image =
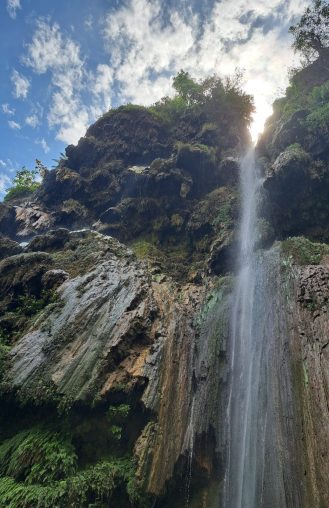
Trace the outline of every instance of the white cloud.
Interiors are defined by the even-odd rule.
[[[5,166],[6,168],[6,164],[5,161],[4,161],[0,159],[0,167],[4,168]]]
[[[17,71],[15,69],[12,73],[11,77],[11,81],[14,87],[14,89],[13,93],[16,98],[26,98],[27,96],[30,85],[30,83],[28,79]]]
[[[171,92],[171,76],[175,74],[182,68],[188,71],[197,78],[203,78],[214,73],[225,75],[232,74],[237,67],[245,70],[246,90],[255,95],[257,130],[261,129],[263,121],[271,112],[271,105],[279,89],[284,89],[287,84],[287,75],[285,71],[293,60],[288,28],[294,17],[300,15],[309,0],[274,0],[270,3],[266,0],[235,0],[233,9],[231,0],[217,0],[207,18],[200,27],[200,19],[195,16],[186,16],[184,12],[172,11],[169,23],[163,25],[161,15],[163,4],[160,0],[131,0],[124,6],[108,15],[105,22],[104,38],[114,69],[114,79],[120,82],[121,100],[149,104]]]
[[[7,0],[7,11],[9,15],[12,19],[15,19],[16,17],[16,11],[20,9],[21,9],[21,7],[20,0]]]
[[[2,173],[0,173],[0,192],[3,193],[4,193],[10,184],[11,183],[11,179],[6,175]]]
[[[43,150],[46,154],[49,152],[50,148],[47,143],[45,139],[43,138],[39,140],[34,141],[37,142],[35,143],[41,145],[41,146]]]
[[[217,73],[222,76],[232,74],[237,66],[245,70],[245,90],[255,95],[257,109],[254,130],[259,130],[265,118],[271,111],[271,105],[278,91],[284,89],[287,83],[285,69],[294,61],[288,30],[290,22],[303,11],[309,0],[274,0],[270,3],[266,0],[236,0],[232,9],[232,0],[214,0],[212,8],[204,20],[200,14],[193,14],[190,8],[184,10],[182,3],[171,9],[165,19],[163,15],[165,0],[129,0],[105,17],[102,34],[109,57],[108,61],[100,62],[93,71],[89,68],[78,43],[55,23],[39,18],[32,40],[27,45],[23,61],[35,74],[48,74],[50,82],[50,98],[46,115],[49,127],[56,130],[56,139],[73,144],[85,133],[87,126],[111,106],[114,88],[118,102],[135,102],[146,105],[155,102],[163,96],[172,94],[172,78],[182,67],[198,79]],[[17,73],[18,76],[26,80],[25,89],[15,87],[16,97],[26,97],[30,81]],[[41,113],[32,111],[24,122],[33,127]],[[94,20],[90,17],[85,20],[85,26],[88,30]]]
[[[111,93],[110,88],[113,79],[110,67],[105,64],[98,64],[95,74],[86,69],[85,61],[81,58],[79,45],[70,38],[62,33],[58,24],[50,24],[43,20],[39,20],[34,34],[31,43],[27,45],[27,52],[23,60],[25,64],[38,74],[50,73],[52,88],[52,94],[49,108],[47,113],[48,127],[57,129],[56,138],[66,143],[76,143],[80,137],[84,135],[89,124],[96,119],[99,115],[110,107],[111,101]],[[82,94],[87,91],[91,100],[87,105]]]
[[[94,23],[93,18],[91,15],[89,15],[84,22],[84,27],[85,25],[86,30],[90,31],[93,27]]]
[[[21,125],[18,123],[12,120],[8,121],[8,124],[11,129],[15,130],[19,130],[21,129]]]
[[[111,88],[113,81],[113,71],[108,65],[104,64],[98,64],[96,72],[96,76],[92,77],[93,83],[92,92],[96,98],[96,101],[100,101],[101,108],[109,109],[111,105]]]
[[[2,109],[2,110],[4,114],[11,116],[15,114],[15,109],[10,108],[9,104],[7,103],[5,103],[1,105]]]
[[[38,116],[35,114],[31,114],[25,118],[25,123],[31,127],[33,128],[37,127],[40,123]]]

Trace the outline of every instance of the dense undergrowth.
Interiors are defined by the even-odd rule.
[[[41,508],[62,507],[105,507],[109,506],[124,507],[128,506],[144,508],[149,507],[149,500],[142,493],[136,483],[135,474],[135,465],[130,446],[130,440],[127,434],[127,422],[131,409],[128,404],[110,405],[106,412],[97,413],[97,422],[90,412],[82,419],[72,414],[62,415],[60,422],[55,416],[52,422],[37,423],[30,428],[18,431],[11,437],[3,437],[0,446],[0,508],[24,508],[37,507]],[[102,435],[94,436],[94,434],[102,428]]]

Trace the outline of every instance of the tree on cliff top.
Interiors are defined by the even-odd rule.
[[[45,166],[36,158],[36,165],[34,170],[28,170],[25,166],[21,169],[17,171],[15,176],[12,181],[12,186],[6,190],[6,194],[3,201],[8,201],[13,198],[26,196],[26,194],[33,193],[40,186],[40,182],[37,181],[37,175],[40,174],[41,178],[44,176],[44,170],[46,170]]]
[[[300,51],[306,58],[309,61],[313,59],[316,55],[322,56],[329,45],[329,5],[327,1],[323,0],[313,0],[312,6],[306,8],[299,22],[295,25],[291,26],[289,30],[294,38],[293,46],[296,51]]]

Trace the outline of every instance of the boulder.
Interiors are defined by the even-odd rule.
[[[70,235],[69,230],[64,228],[60,228],[55,230],[51,230],[45,234],[36,236],[31,240],[26,249],[28,252],[32,252],[43,251],[47,252],[58,249],[63,248],[65,244],[69,241]]]
[[[16,214],[15,208],[11,206],[7,205],[3,203],[0,203],[0,234],[5,235],[11,237],[15,237],[17,231]]]
[[[43,286],[46,290],[53,290],[55,289],[62,284],[69,278],[69,274],[65,271],[60,269],[52,269],[44,273],[42,277],[41,282]]]
[[[16,242],[5,237],[0,236],[0,260],[13,255],[20,254],[23,250],[23,248]]]

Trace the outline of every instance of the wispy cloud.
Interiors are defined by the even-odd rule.
[[[3,103],[1,107],[4,114],[11,116],[15,114],[15,109],[11,108],[10,107],[8,103]]]
[[[40,122],[38,116],[35,114],[31,114],[25,118],[25,123],[31,127],[34,128],[38,126]]]
[[[93,28],[94,22],[92,15],[90,15],[85,19],[84,23],[84,27],[85,25],[86,30],[90,31]]]
[[[43,138],[39,140],[34,141],[37,142],[35,143],[41,145],[41,146],[43,150],[46,154],[49,152],[50,148],[47,143],[45,139]]]
[[[0,167],[5,168],[3,167],[7,167],[6,166],[5,160],[4,162],[1,158],[0,161]]]
[[[21,98],[25,99],[27,96],[30,86],[30,81],[24,76],[14,69],[11,76],[11,81],[14,87],[13,94],[16,98]]]
[[[235,0],[233,9],[231,0],[214,0],[208,2],[207,15],[203,15],[203,6],[193,12],[190,5],[187,9],[185,0],[181,0],[169,8],[165,0],[127,0],[116,8],[112,8],[104,18],[101,34],[108,57],[94,67],[82,53],[80,44],[57,24],[45,19],[37,20],[35,30],[22,61],[33,73],[48,75],[50,95],[45,113],[50,128],[55,130],[57,139],[67,143],[75,143],[85,132],[88,125],[111,106],[114,90],[117,102],[135,102],[147,105],[172,92],[172,78],[182,67],[198,79],[217,73],[222,76],[232,74],[237,67],[245,70],[245,89],[255,95],[257,110],[257,130],[270,113],[273,100],[276,94],[287,85],[287,77],[283,69],[291,64],[293,57],[288,31],[289,23],[302,12],[309,0],[274,0],[270,3],[265,0]],[[15,87],[14,96],[25,98],[29,90],[30,81],[15,70],[12,77]],[[33,128],[41,115],[31,112],[24,122]],[[89,29],[96,19],[87,17],[84,28]],[[80,36],[75,32],[74,38]]]
[[[11,129],[15,130],[19,130],[21,129],[21,125],[18,123],[12,120],[8,121],[8,124]]]
[[[74,143],[84,134],[90,122],[111,105],[109,89],[112,82],[112,70],[105,64],[99,64],[95,74],[86,69],[85,61],[81,58],[79,44],[63,34],[58,24],[50,24],[44,20],[38,20],[37,27],[30,44],[27,45],[27,52],[24,58],[24,63],[36,73],[41,74],[50,73],[53,90],[51,102],[47,115],[48,123],[50,128],[57,128],[56,138],[67,143]],[[90,92],[91,102],[86,104],[82,97],[82,93],[87,90]]]
[[[271,110],[271,104],[278,90],[286,87],[287,77],[284,68],[289,66],[294,59],[288,32],[288,28],[294,17],[300,15],[309,0],[274,0],[270,3],[264,0],[235,0],[233,9],[231,0],[216,0],[206,20],[196,15],[187,16],[181,8],[173,9],[165,24],[162,14],[164,4],[159,0],[131,0],[115,12],[111,12],[105,20],[104,39],[114,70],[114,79],[120,81],[121,101],[130,101],[148,104],[170,92],[171,77],[183,68],[195,76],[201,78],[214,73],[221,75],[232,74],[237,67],[245,71],[246,90],[256,94],[257,120],[259,129]]]
[[[9,15],[12,19],[14,19],[16,18],[17,10],[21,9],[21,7],[20,0],[7,0],[7,11]]]
[[[6,191],[11,182],[11,179],[6,175],[2,173],[0,173],[0,192],[3,193]]]

